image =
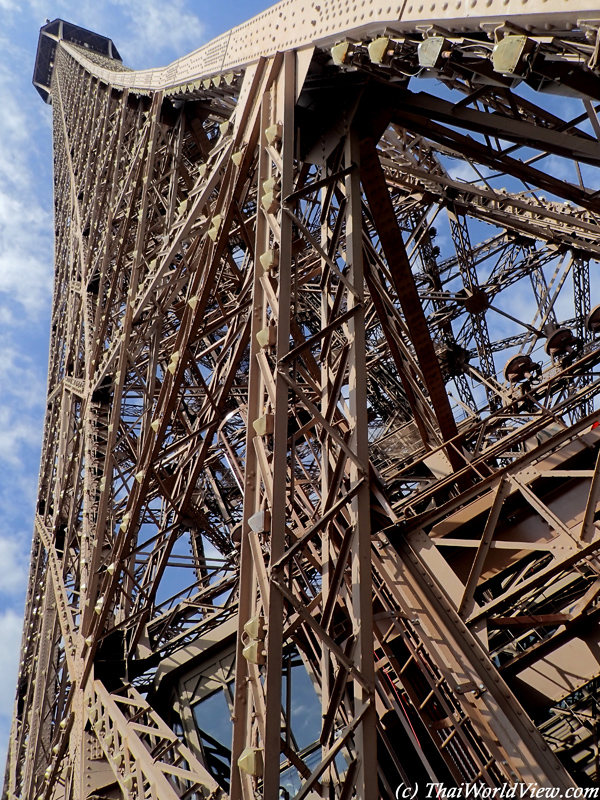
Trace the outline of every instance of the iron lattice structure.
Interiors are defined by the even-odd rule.
[[[34,84],[54,109],[55,281],[47,408],[19,681],[4,793],[11,800],[263,798],[392,799],[401,785],[424,797],[426,783],[491,790],[523,783],[564,790],[598,782],[599,567],[599,315],[592,278],[600,252],[598,9],[552,0],[513,12],[496,0],[463,14],[460,3],[396,8],[288,0],[165,69],[136,72],[124,68],[111,41],[58,20],[42,28]]]

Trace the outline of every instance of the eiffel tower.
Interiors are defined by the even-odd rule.
[[[128,70],[111,40],[57,19],[41,28],[33,85],[53,109],[55,270],[47,407],[20,668],[3,797],[9,800],[277,800],[545,796],[594,797],[599,776],[600,500],[600,295],[592,279],[600,253],[600,59],[600,9],[572,0],[403,3],[286,0],[163,69]]]

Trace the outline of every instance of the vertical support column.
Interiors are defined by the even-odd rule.
[[[355,528],[351,554],[353,623],[356,639],[354,660],[365,679],[364,683],[354,681],[355,716],[364,715],[356,734],[356,747],[358,758],[358,769],[356,779],[356,800],[370,800],[377,797],[376,720],[374,697],[374,679],[370,515],[370,489],[368,480],[363,480],[353,497],[351,507],[351,522]],[[369,472],[369,457],[367,413],[367,386],[362,245],[362,205],[359,170],[354,168],[346,178],[347,209],[346,222],[346,256],[350,281],[356,293],[348,293],[348,306],[350,310],[360,304],[364,306],[349,319],[350,344],[349,363],[349,405],[350,419],[353,429],[351,444],[360,466],[354,461],[349,462],[351,492]],[[357,132],[351,130],[346,141],[346,166],[360,163],[360,151]]]
[[[330,595],[336,590],[331,585],[333,566],[333,556],[328,525],[321,534],[321,589],[323,608],[327,607],[331,600]],[[328,713],[331,695],[333,666],[329,649],[324,646],[321,651],[320,665],[322,718],[326,719]],[[321,457],[321,497],[325,498],[329,496],[330,483],[334,476],[335,453],[330,452],[330,438],[322,442]],[[321,359],[321,411],[328,409],[333,387],[334,377],[330,357]],[[324,329],[328,325],[330,312],[327,287],[322,285],[321,298],[321,325]],[[321,242],[328,247],[331,235],[331,228],[328,217],[325,214],[321,224]],[[331,784],[334,780],[333,771],[329,766],[322,782]],[[327,199],[327,188],[321,189],[321,206]],[[326,261],[321,258],[321,271],[326,268]],[[323,167],[323,172],[328,173],[327,162]]]
[[[33,628],[38,637],[36,652],[36,658],[38,673],[29,710],[30,716],[26,723],[29,727],[29,744],[24,765],[22,769],[23,781],[23,797],[30,797],[34,795],[39,777],[38,773],[40,754],[48,743],[48,733],[44,718],[48,702],[52,702],[52,681],[55,676],[53,665],[53,651],[57,634],[57,620],[56,603],[49,569],[46,567],[43,586],[38,589],[43,595],[39,628]]]
[[[238,760],[246,748],[254,745],[253,732],[252,667],[243,654],[243,640],[246,623],[262,611],[258,598],[257,571],[255,564],[251,538],[255,532],[248,522],[260,512],[263,496],[257,454],[253,441],[255,434],[253,423],[263,414],[265,385],[257,360],[260,350],[257,335],[267,324],[267,312],[265,294],[261,280],[264,271],[258,257],[269,250],[269,228],[264,214],[257,213],[255,239],[256,243],[252,297],[252,311],[247,419],[243,522],[240,558],[240,584],[238,604],[238,637],[236,658],[231,781],[230,794],[231,800],[253,797],[253,788],[250,776],[238,767]],[[269,124],[271,97],[269,92],[263,96],[260,112],[260,127],[258,181],[259,188],[267,179],[270,160],[265,150],[266,142],[265,132]]]
[[[236,667],[236,688],[232,758],[231,800],[255,798],[256,781],[262,777],[264,798],[278,800],[281,742],[281,705],[284,608],[282,594],[271,588],[263,554],[267,549],[271,564],[284,555],[288,498],[288,385],[276,369],[273,375],[260,336],[268,331],[268,351],[273,350],[279,360],[289,351],[292,259],[291,245],[292,223],[280,210],[279,198],[292,192],[294,160],[294,124],[295,52],[285,55],[283,66],[271,89],[263,95],[259,146],[258,203],[256,227],[256,260],[254,270],[245,483],[239,597],[239,632]],[[256,654],[247,656],[243,647],[253,632],[259,639]],[[265,663],[263,684],[259,667]],[[275,153],[278,141],[282,142],[280,154]]]
[[[265,765],[263,791],[264,800],[279,800],[279,764],[280,760],[283,627],[283,595],[276,590],[270,589],[267,622],[267,667],[265,687],[266,705],[265,730]],[[270,563],[278,561],[284,555],[286,521],[288,505],[288,385],[278,368],[275,378],[274,436],[273,445],[273,490],[270,553]],[[285,54],[282,74],[277,85],[276,115],[283,121],[282,144],[281,197],[285,198],[292,193],[295,137],[294,118],[296,57],[292,50]],[[292,222],[288,215],[282,214],[280,220],[278,306],[277,313],[277,338],[276,349],[278,362],[289,352],[290,332],[290,310],[292,306]]]
[[[455,205],[451,204],[448,208],[448,215],[451,232],[464,285],[469,295],[468,300],[465,305],[470,315],[473,335],[480,363],[480,369],[484,379],[484,384],[491,411],[496,411],[501,405],[501,396],[497,388],[496,371],[485,313],[489,303],[486,295],[479,287],[477,272],[474,264],[469,232],[465,216],[459,211]]]
[[[586,315],[591,309],[590,275],[589,266],[589,260],[584,253],[573,253],[573,283],[576,326],[576,335],[580,339],[583,349],[592,338],[586,326]],[[593,399],[587,399],[582,401],[575,413],[575,418],[582,418],[593,412]],[[589,372],[586,372],[579,377],[578,384],[580,388],[589,385],[592,379]]]

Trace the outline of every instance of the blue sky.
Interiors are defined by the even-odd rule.
[[[113,38],[127,66],[141,68],[165,65],[271,5],[267,0],[226,0],[216,3],[171,0],[0,0],[0,625],[0,776],[2,776],[12,715],[21,632],[21,622],[30,551],[45,402],[49,320],[52,285],[52,198],[51,113],[31,84],[39,28],[48,19],[61,18]]]

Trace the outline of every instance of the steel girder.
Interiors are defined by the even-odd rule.
[[[598,161],[595,30],[590,22],[549,37],[505,27],[467,39],[437,28],[423,39],[402,26],[340,41],[332,59],[327,39],[300,50],[299,41],[190,80],[188,60],[159,84],[124,69],[107,48],[83,48],[52,22],[54,64],[47,88],[53,105],[55,161],[55,281],[47,411],[19,684],[5,784],[6,797],[279,798],[292,772],[295,797],[393,798],[399,784],[498,787],[520,783],[564,789],[598,779],[595,745],[599,583],[597,509],[600,494],[596,317],[592,311],[599,225],[597,192],[586,185]],[[230,781],[216,774],[191,720],[181,717],[175,678],[218,650],[221,634],[237,626]],[[291,651],[310,677],[320,702],[319,737],[306,749],[297,742],[289,696]],[[575,79],[585,95],[580,116],[563,120],[518,93],[520,80],[537,89],[571,87]],[[419,92],[409,77],[425,70],[449,87],[443,98]],[[494,69],[502,40],[521,53],[504,71]],[[553,157],[564,159],[564,180],[538,163]]]

